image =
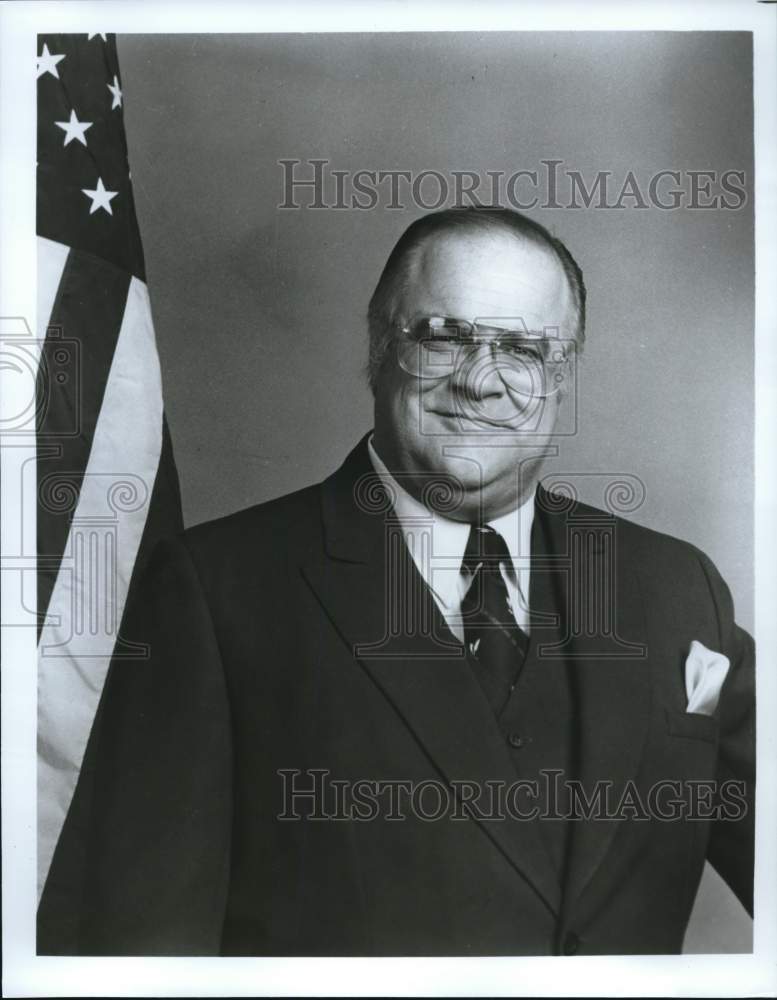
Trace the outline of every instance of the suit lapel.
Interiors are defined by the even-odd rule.
[[[310,560],[304,568],[305,576],[349,648],[406,724],[444,778],[450,781],[502,782],[505,789],[517,779],[512,761],[489,705],[457,642],[447,627],[404,544],[399,524],[392,520],[391,503],[371,468],[364,438],[337,473],[321,486],[327,552]],[[534,822],[481,818],[473,818],[552,911],[557,914],[562,889]]]
[[[607,513],[575,503],[562,510],[558,498],[540,489],[538,493],[538,515],[543,519],[549,540],[549,562],[564,568],[557,576],[563,641],[540,648],[540,656],[564,657],[568,662],[577,719],[578,777],[587,796],[591,795],[598,780],[611,782],[610,799],[617,803],[627,781],[635,779],[647,737],[652,689],[640,590],[636,570],[623,549],[623,539],[618,536],[618,519]],[[564,902],[565,908],[577,899],[602,865],[623,822],[576,819],[572,823]]]

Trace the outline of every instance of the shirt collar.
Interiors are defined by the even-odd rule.
[[[394,499],[394,512],[399,521],[409,550],[424,580],[446,607],[454,607],[461,601],[461,564],[471,528],[471,524],[451,520],[426,507],[408,493],[391,474],[376,452],[370,435],[368,442],[368,452],[375,471],[391,488]],[[511,557],[514,573],[530,568],[531,534],[535,510],[533,493],[520,507],[486,523],[503,536]],[[422,546],[414,543],[420,528],[429,532],[433,523],[433,550],[430,558],[424,558]]]

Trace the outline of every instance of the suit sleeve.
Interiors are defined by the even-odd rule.
[[[100,955],[218,955],[229,881],[232,798],[232,764],[229,704],[215,632],[194,565],[182,538],[159,544],[123,618],[122,638],[148,647],[143,658],[115,658],[111,663],[76,790],[53,861],[38,913],[38,954]]]
[[[722,688],[719,706],[720,734],[717,779],[719,795],[725,782],[736,782],[744,794],[727,810],[729,814],[713,822],[707,853],[708,860],[728,884],[752,916],[753,908],[755,801],[755,706],[754,645],[752,637],[735,623],[733,605],[729,589],[712,563],[705,555],[699,553],[715,604],[719,623],[721,649],[730,660],[730,668]]]

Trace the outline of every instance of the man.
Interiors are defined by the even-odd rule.
[[[678,953],[706,857],[749,908],[752,899],[754,736],[752,639],[734,624],[730,593],[707,557],[691,546],[543,489],[540,470],[574,387],[575,356],[583,347],[585,296],[582,275],[568,251],[539,225],[507,210],[466,209],[434,213],[412,224],[393,251],[370,304],[370,379],[375,397],[375,427],[324,483],[191,530],[159,548],[139,601],[126,612],[124,635],[149,646],[148,659],[113,663],[76,794],[40,908],[39,951],[91,954],[388,955]]]

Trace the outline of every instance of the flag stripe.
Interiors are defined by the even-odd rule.
[[[86,747],[80,770],[78,795],[71,798],[68,806],[66,795],[59,808],[67,811],[63,834],[57,840],[48,878],[45,885],[49,923],[44,925],[44,936],[38,938],[39,954],[76,954],[78,946],[79,912],[76,904],[80,897],[80,886],[88,859],[88,829],[96,756],[93,731]],[[127,602],[131,602],[135,590],[141,583],[144,568],[160,536],[168,532],[183,530],[179,486],[173,459],[172,444],[166,421],[163,415],[162,450],[143,535],[133,571]],[[56,928],[56,939],[47,940],[45,930],[53,924]],[[92,729],[99,726],[100,702]],[[55,837],[53,831],[46,839],[53,844]],[[46,875],[41,871],[40,879],[41,885]]]
[[[94,434],[124,313],[130,281],[130,274],[91,255],[71,250],[66,261],[49,319],[40,366],[38,440],[41,447],[38,460],[38,615],[47,610],[60,561],[65,551],[70,520],[89,458]],[[52,443],[56,446],[53,454],[46,454]]]
[[[125,311],[70,532],[66,555],[58,572],[49,607],[50,620],[44,625],[40,640],[38,704],[39,745],[38,890],[42,890],[59,833],[68,810],[111,655],[123,655],[121,642],[115,645],[117,626],[120,622],[152,498],[163,444],[163,417],[160,373],[146,286],[135,277],[130,282]],[[105,564],[115,549],[115,567]]]
[[[51,317],[54,303],[70,248],[65,245],[39,236],[37,240],[37,322],[36,327],[38,340],[42,342],[45,338]]]
[[[173,459],[172,443],[167,421],[163,413],[162,430],[162,444],[158,471],[155,479],[143,536],[138,552],[133,572],[128,599],[131,595],[134,583],[142,577],[145,566],[158,540],[166,535],[183,531],[183,523],[179,483]]]

